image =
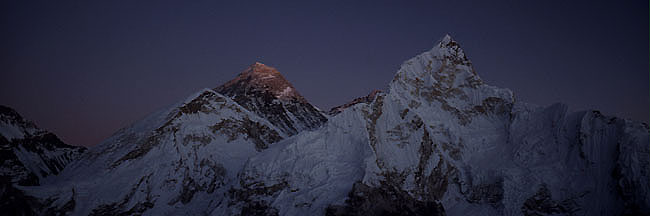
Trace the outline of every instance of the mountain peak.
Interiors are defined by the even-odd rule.
[[[278,70],[259,62],[255,62],[233,79],[221,86],[216,88],[218,92],[241,91],[248,92],[252,91],[269,92],[275,97],[282,100],[289,101],[293,100],[306,101],[285,78]]]
[[[431,51],[433,55],[439,57],[443,58],[447,58],[453,61],[461,63],[470,64],[469,60],[466,56],[464,52],[461,48],[459,43],[455,40],[447,33]]]
[[[240,77],[246,77],[257,78],[272,79],[270,78],[277,79],[284,79],[278,70],[272,67],[271,67],[259,62],[255,62],[249,66],[237,76]],[[259,81],[254,79],[253,79],[250,81]]]
[[[451,36],[450,34],[445,34],[445,36],[441,39],[440,44],[448,44],[452,42],[455,42]]]
[[[15,110],[11,108],[6,106],[0,105],[0,120],[11,120],[15,121],[19,119],[23,120],[22,119],[22,118]]]
[[[317,128],[328,120],[318,109],[314,107],[303,97],[298,92],[284,77],[283,75],[274,68],[263,64],[259,62],[255,62],[233,79],[214,89],[219,93],[233,99],[236,103],[268,120],[273,124],[279,128],[286,134],[293,135],[303,130]]]
[[[30,136],[43,131],[39,128],[32,122],[23,118],[19,113],[12,108],[6,106],[0,105],[0,136],[3,136],[10,141],[15,138],[21,139],[26,136]]]
[[[433,87],[442,92],[448,91],[450,89],[466,87],[475,88],[483,82],[475,71],[470,60],[469,60],[460,46],[448,33],[432,49],[417,56],[405,62],[396,75],[395,82],[412,85],[417,88],[424,87]]]
[[[273,74],[279,74],[279,72],[274,68],[266,65],[260,62],[256,62],[252,64],[244,71],[241,73],[254,73]]]

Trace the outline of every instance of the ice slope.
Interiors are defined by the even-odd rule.
[[[377,95],[371,103],[359,103],[330,118],[327,124],[317,131],[301,133],[251,158],[242,173],[242,182],[234,187],[239,193],[229,196],[229,202],[212,211],[213,215],[233,214],[253,211],[265,214],[294,215],[365,215],[369,214],[462,215],[594,215],[649,214],[648,193],[649,143],[647,125],[627,120],[604,116],[595,111],[568,113],[566,105],[558,104],[542,107],[516,102],[511,91],[484,84],[456,41],[447,35],[433,49],[405,62],[389,86],[388,92]]]

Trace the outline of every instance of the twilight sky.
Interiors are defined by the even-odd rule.
[[[512,89],[518,100],[541,105],[564,101],[573,110],[593,108],[608,114],[648,122],[650,110],[649,87],[648,1],[390,1],[322,1],[156,1],[41,1],[9,0],[0,2],[0,103],[11,107],[40,126],[55,133],[69,144],[93,146],[116,131],[154,111],[180,100],[203,88],[213,88],[233,78],[250,64],[259,61],[276,68],[311,102],[324,110],[375,90],[385,88],[403,61],[430,49],[447,33],[459,42],[473,63],[480,76],[489,84]]]

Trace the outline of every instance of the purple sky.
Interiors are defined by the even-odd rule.
[[[45,129],[51,130],[69,144],[93,146],[117,130],[160,108],[182,99],[199,89],[215,87],[233,78],[250,64],[259,61],[277,68],[309,101],[325,110],[386,86],[403,61],[431,48],[444,34],[449,33],[462,45],[480,75],[489,84],[512,89],[518,100],[543,105],[564,101],[573,110],[593,108],[608,114],[648,122],[650,106],[649,96],[648,1],[501,1],[378,2],[328,1],[324,4],[311,1],[282,2],[214,1],[160,1],[155,4],[130,1],[7,1],[0,2],[0,93],[0,104],[10,106]]]

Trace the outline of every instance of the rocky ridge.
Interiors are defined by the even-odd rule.
[[[345,104],[341,105],[331,108],[328,112],[329,115],[335,115],[350,107],[359,103],[368,103],[372,102],[377,94],[382,92],[379,90],[373,90],[367,95],[362,97],[356,98],[353,100]]]

